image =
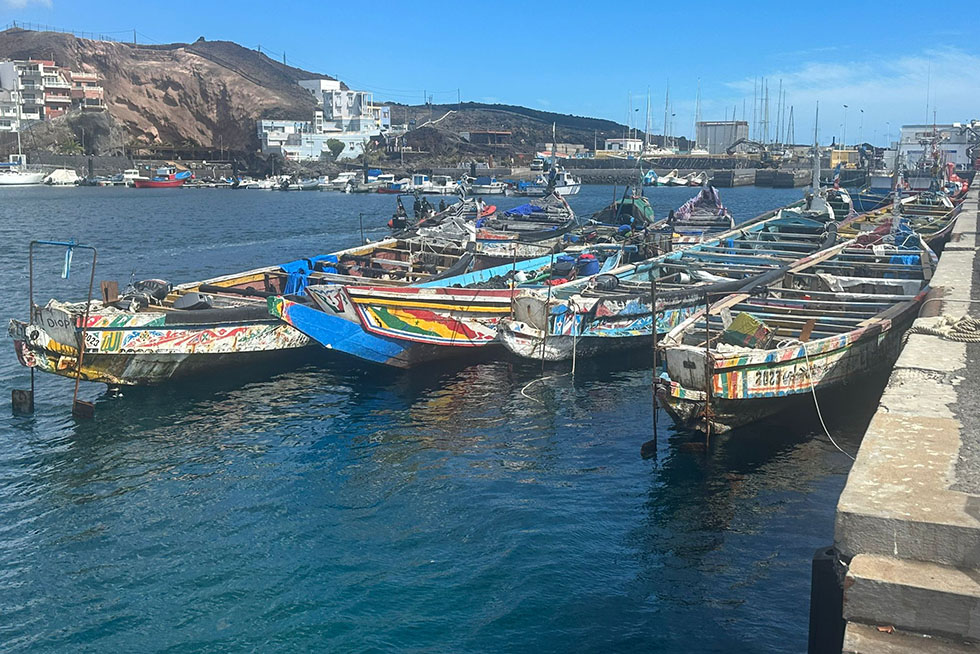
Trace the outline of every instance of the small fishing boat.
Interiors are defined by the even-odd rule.
[[[167,167],[161,167],[156,170],[154,177],[150,178],[139,177],[132,179],[132,185],[136,188],[174,188],[179,187],[192,178],[192,173],[189,171],[177,171],[176,167],[171,166]]]
[[[53,171],[44,178],[43,183],[52,186],[73,186],[80,183],[81,178],[74,169],[66,168],[60,168]]]
[[[901,200],[895,205],[856,216],[842,223],[839,228],[840,235],[849,238],[860,237],[866,240],[879,237],[890,230],[896,219],[909,225],[913,231],[920,235],[928,246],[937,252],[941,251],[951,234],[960,210],[960,206],[953,208],[940,204],[934,207],[932,213],[925,212],[926,205],[918,204],[912,213],[905,208],[916,203],[917,196],[911,196]]]
[[[552,250],[576,223],[575,215],[565,199],[555,193],[503,212],[498,212],[492,204],[488,206],[470,198],[455,204],[447,210],[419,223],[415,230],[420,236],[441,238],[459,242],[473,241],[476,245],[476,250],[485,254],[497,253],[501,256],[512,257],[516,255],[515,245],[520,244],[530,247],[531,255],[539,255]],[[521,252],[528,251],[526,246]]]
[[[308,287],[307,298],[279,297],[270,300],[270,311],[326,348],[370,362],[405,368],[446,358],[471,354],[477,349],[496,344],[496,325],[510,313],[512,297],[518,288],[559,282],[575,274],[586,276],[598,274],[603,267],[614,268],[622,261],[623,249],[617,246],[581,249],[561,255],[540,256],[407,287],[340,284]]]
[[[827,248],[836,241],[836,227],[826,206],[816,198],[807,209],[802,201],[764,214],[733,230],[683,250],[668,253],[637,263],[624,266],[585,282],[574,281],[547,289],[523,291],[515,297],[513,319],[502,321],[497,332],[507,349],[521,357],[555,361],[650,346],[655,316],[657,333],[665,333],[702,306],[704,293],[729,293],[777,273],[801,257]]]
[[[506,191],[506,184],[490,176],[480,176],[473,178],[467,178],[464,185],[467,195],[479,196],[490,195],[505,195]]]
[[[827,251],[834,256],[811,256],[796,263],[777,278],[720,299],[675,327],[662,341],[666,362],[658,392],[660,403],[679,426],[713,433],[723,433],[800,405],[814,403],[818,392],[849,384],[861,384],[870,373],[891,368],[901,350],[901,338],[917,315],[935,265],[935,257],[918,236],[905,228],[896,231],[897,240],[862,247],[850,240]]]
[[[539,175],[533,183],[519,182],[511,188],[507,189],[506,195],[534,197],[542,197],[552,192],[562,196],[574,195],[580,191],[581,181],[563,168],[559,167],[553,169],[547,176]]]
[[[731,230],[734,226],[734,220],[728,209],[722,205],[719,191],[706,183],[695,197],[688,201],[673,213],[673,219],[668,219],[668,225],[672,230],[673,245],[677,250],[703,241],[713,235]]]
[[[268,314],[267,297],[278,295],[296,295],[315,285],[364,283],[393,286],[425,282],[486,266],[486,261],[455,244],[434,240],[406,240],[394,238],[337,252],[175,286],[164,280],[147,280],[135,283],[117,298],[69,303],[52,300],[45,305],[33,305],[30,321],[10,320],[9,330],[20,362],[25,366],[63,376],[117,386],[157,384],[234,365],[243,365],[275,359],[277,353],[309,345],[309,338]]]
[[[348,187],[356,184],[360,173],[353,171],[340,172],[335,178],[333,178],[320,184],[320,190],[343,191]]]
[[[627,186],[624,190],[622,196],[594,214],[590,219],[589,223],[619,226],[624,225],[635,226],[636,229],[644,229],[657,225],[654,209],[642,192],[631,186]]]

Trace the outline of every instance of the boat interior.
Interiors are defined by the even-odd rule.
[[[898,315],[908,302],[913,302],[928,282],[932,268],[928,255],[919,251],[906,251],[880,255],[864,248],[846,248],[834,257],[809,267],[786,273],[780,283],[753,293],[734,295],[714,305],[706,322],[703,315],[690,323],[680,336],[680,343],[700,347],[736,344],[728,340],[728,329],[734,316],[746,313],[765,328],[755,331],[761,337],[749,346],[764,349],[777,346],[782,342],[809,341],[845,333],[891,315]]]

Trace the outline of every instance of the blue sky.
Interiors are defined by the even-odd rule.
[[[846,139],[884,142],[886,130],[894,137],[899,124],[930,121],[949,122],[980,118],[980,49],[970,45],[969,29],[975,28],[966,10],[902,2],[823,3],[817,10],[810,3],[562,2],[322,2],[256,1],[171,3],[78,0],[0,0],[0,24],[29,20],[78,31],[106,33],[122,40],[131,39],[133,27],[143,42],[230,40],[265,51],[294,65],[339,77],[353,87],[374,91],[377,98],[419,104],[427,92],[435,102],[456,102],[457,88],[463,100],[517,104],[541,109],[627,121],[629,93],[633,94],[635,124],[642,128],[646,93],[651,94],[653,132],[662,132],[665,87],[669,76],[674,134],[692,134],[696,91],[700,77],[703,119],[717,121],[734,112],[752,119],[754,79],[768,77],[773,130],[780,78],[794,114],[796,142],[811,142],[815,104],[820,101],[820,141],[826,143],[843,131],[846,111]]]

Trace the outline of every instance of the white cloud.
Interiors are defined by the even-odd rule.
[[[883,143],[885,130],[890,129],[893,140],[901,124],[932,122],[934,110],[937,122],[965,121],[980,115],[980,56],[955,48],[939,48],[894,58],[883,55],[879,58],[847,61],[809,60],[793,68],[768,72],[771,117],[777,103],[775,99],[780,78],[786,92],[787,104],[794,105],[796,142],[808,141],[812,132],[814,109],[820,103],[820,141],[826,142],[840,133],[845,114],[843,105],[847,105],[847,142],[856,142],[860,131],[862,139],[869,142],[877,132],[877,142]],[[750,116],[755,79],[736,80],[727,85],[732,91],[748,99]]]
[[[52,0],[3,0],[4,4],[8,7],[16,9],[20,9],[25,8],[31,5],[37,5],[48,8],[52,7]]]

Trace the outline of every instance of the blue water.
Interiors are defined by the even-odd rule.
[[[83,384],[82,396],[96,401],[96,418],[78,422],[70,416],[71,381],[39,374],[36,415],[24,418],[0,408],[0,650],[10,652],[116,651],[703,652],[800,652],[806,648],[810,562],[813,550],[832,541],[834,508],[850,462],[808,424],[766,426],[709,442],[674,430],[660,414],[657,458],[642,460],[639,446],[651,437],[650,371],[642,358],[580,363],[574,379],[560,366],[521,393],[542,372],[537,364],[492,359],[406,372],[359,366],[325,355],[158,389],[135,389],[110,399],[102,386]],[[0,189],[0,273],[6,318],[27,315],[27,242],[32,238],[76,238],[99,247],[98,280],[160,277],[181,282],[356,245],[362,218],[366,237],[381,238],[394,201],[389,197],[251,190]],[[70,280],[60,280],[61,252],[40,256],[38,297],[83,297],[88,280],[84,252],[78,251]],[[723,189],[723,198],[740,220],[800,197],[800,190]],[[873,397],[831,412],[830,428],[844,449],[854,450],[873,407]],[[31,384],[7,341],[0,357],[0,395]],[[585,216],[610,201],[614,189],[598,186],[569,200]],[[649,191],[659,215],[689,199],[692,190],[667,188]],[[506,208],[523,200],[499,198],[493,201]]]

